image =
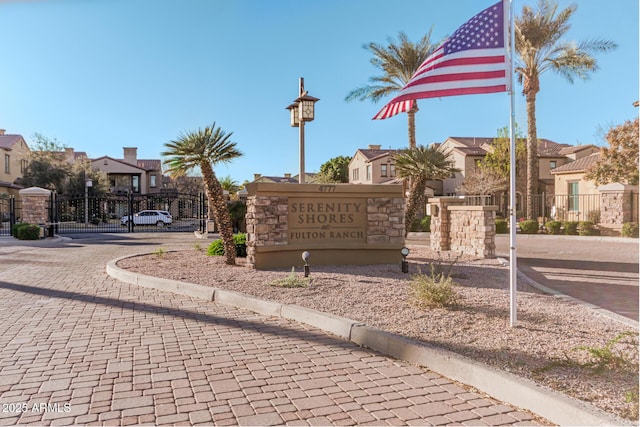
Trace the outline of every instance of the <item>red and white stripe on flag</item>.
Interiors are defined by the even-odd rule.
[[[507,53],[508,17],[505,17],[503,0],[476,15],[464,24],[424,61],[399,94],[383,107],[373,119],[384,119],[409,110],[406,105],[417,99],[462,95],[500,92],[509,91],[508,57]]]
[[[402,112],[406,112],[410,110],[413,106],[414,100],[409,98],[409,100],[396,102],[392,103],[388,103],[373,119],[384,119],[393,116]]]

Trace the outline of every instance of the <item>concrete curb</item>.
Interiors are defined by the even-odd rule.
[[[354,343],[392,357],[425,367],[444,376],[476,388],[499,400],[530,411],[556,424],[570,426],[593,425],[636,425],[631,422],[620,419],[589,404],[540,386],[530,381],[509,373],[501,371],[446,350],[432,347],[420,342],[370,327],[362,323],[298,306],[272,302],[235,292],[167,279],[161,279],[121,269],[115,265],[120,260],[137,255],[128,255],[109,261],[106,267],[107,274],[123,282],[202,299],[249,310],[260,314],[285,318],[310,325]]]
[[[640,322],[625,317],[611,311],[568,295],[564,294],[561,292],[543,285],[526,275],[521,270],[517,269],[516,273],[518,279],[543,292],[558,298],[585,306],[595,311],[604,316],[636,329],[640,328]],[[497,258],[503,266],[509,267],[509,260],[499,256]]]

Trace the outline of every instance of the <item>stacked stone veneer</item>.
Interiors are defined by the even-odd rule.
[[[284,251],[289,243],[288,234],[289,228],[288,224],[289,210],[288,197],[255,195],[248,197],[247,202],[246,222],[247,226],[247,260],[250,265],[256,265],[256,256],[257,248],[264,247],[281,247]],[[395,247],[401,247],[404,243],[404,208],[405,200],[401,197],[373,197],[367,199],[367,212],[366,245],[378,248],[386,246]],[[336,249],[340,249],[337,245]]]
[[[255,257],[256,247],[265,246],[288,245],[288,197],[266,196],[252,196],[247,199],[247,209],[245,217],[247,226],[247,259],[250,264],[255,265]]]
[[[38,224],[46,224],[49,220],[49,206],[51,194],[50,190],[37,187],[31,187],[19,191],[22,205],[21,219],[23,223]]]
[[[457,198],[443,198],[430,198],[431,212],[431,248],[436,251],[452,251],[463,254],[484,258],[495,258],[495,214],[498,206],[464,206],[464,200]]]
[[[638,206],[633,205],[634,200],[637,201],[638,186],[619,184],[616,183],[602,186],[598,188],[600,195],[600,225],[609,225],[620,226],[625,223],[634,221],[634,212],[636,221],[637,219]]]
[[[367,201],[367,244],[403,244],[405,227],[404,220],[404,206],[405,202],[404,198],[369,198]]]

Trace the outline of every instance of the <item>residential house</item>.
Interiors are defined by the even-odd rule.
[[[369,145],[367,149],[358,149],[352,158],[349,164],[349,183],[356,184],[382,184],[397,180],[394,161],[394,155],[400,150],[392,149],[382,149],[380,145]]]
[[[553,169],[551,172],[555,181],[555,194],[551,216],[558,219],[575,221],[586,220],[590,220],[595,223],[599,222],[600,198],[597,185],[592,181],[585,179],[585,176],[589,169],[595,165],[600,157],[600,153],[596,152],[584,157],[575,160]]]
[[[295,184],[299,183],[299,174],[293,176],[289,173],[285,173],[284,176],[264,176],[260,174],[255,173],[253,182],[260,183],[290,183]],[[318,174],[316,173],[309,173],[305,172],[305,183],[312,183],[316,182]]]
[[[2,157],[2,165],[0,171],[0,194],[18,195],[18,191],[23,188],[20,181],[27,168],[30,151],[29,147],[21,135],[13,134],[6,134],[4,129],[0,129],[0,154]]]
[[[99,170],[105,173],[109,181],[109,192],[122,195],[129,191],[140,195],[160,193],[162,186],[162,171],[160,159],[137,159],[137,147],[123,147],[123,159],[118,159],[108,156],[104,156],[90,160],[93,169]],[[67,154],[69,159],[73,153],[72,149],[68,149]]]

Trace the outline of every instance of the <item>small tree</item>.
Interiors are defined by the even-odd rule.
[[[638,146],[639,136],[639,118],[632,121],[627,121],[623,124],[610,129],[606,136],[610,148],[602,148],[600,158],[590,171],[587,173],[586,178],[594,181],[599,185],[615,182],[628,183],[628,184],[637,185],[639,180],[639,171],[638,167],[639,157],[639,150]]]
[[[499,191],[505,191],[508,187],[508,180],[493,171],[488,169],[478,168],[464,179],[458,190],[467,195],[489,195]]]
[[[71,172],[71,165],[65,160],[64,150],[65,146],[54,138],[48,138],[36,132],[33,137],[33,148],[30,155],[29,163],[22,179],[22,184],[26,187],[34,186],[48,189],[53,191],[62,192],[66,181]]]
[[[493,173],[508,183],[510,178],[510,131],[508,126],[498,129],[498,134],[491,145],[491,149],[480,163],[479,168],[489,173]],[[516,171],[519,176],[524,176],[523,170],[526,160],[526,142],[522,135],[520,128],[516,125],[515,131],[516,143]]]
[[[324,163],[320,167],[320,181],[328,183],[349,183],[349,164],[351,160],[351,157],[345,156],[338,156],[331,159]]]

